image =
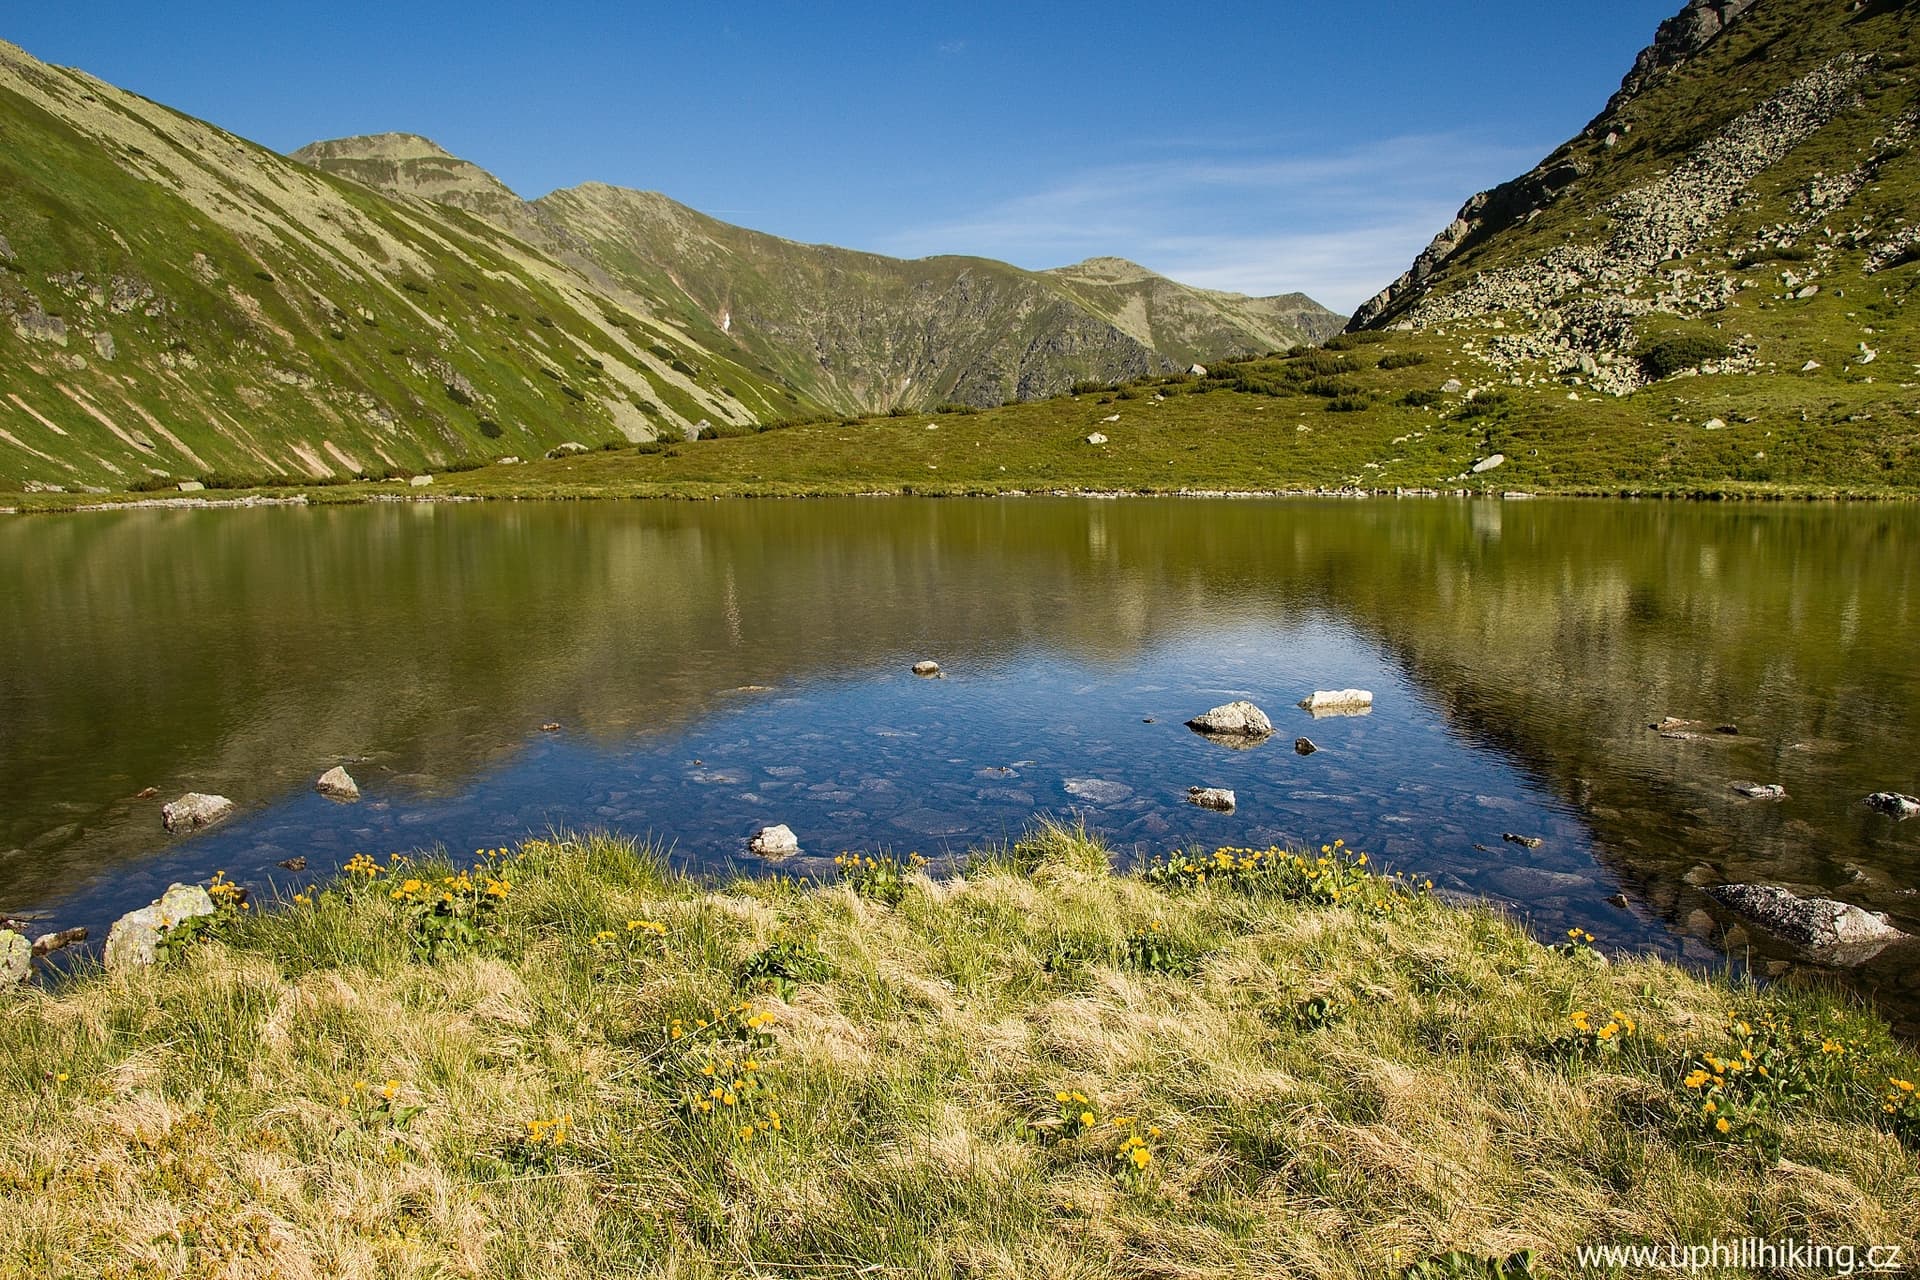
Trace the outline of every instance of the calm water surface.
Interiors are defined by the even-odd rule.
[[[90,514],[0,521],[0,910],[98,929],[169,884],[222,868],[265,893],[332,870],[351,855],[443,845],[459,853],[560,827],[655,836],[700,871],[750,863],[744,841],[765,822],[790,824],[806,852],[789,870],[820,871],[844,848],[947,854],[1018,835],[1041,814],[1079,815],[1133,857],[1190,844],[1350,841],[1445,888],[1510,901],[1544,933],[1579,924],[1604,939],[1716,964],[1748,940],[1721,934],[1697,882],[1760,878],[1859,901],[1920,933],[1920,820],[1898,825],[1859,803],[1869,790],[1920,791],[1919,510],[1905,507],[1757,507],[1554,502],[897,500],[443,506]],[[1279,733],[1258,750],[1231,752],[1187,732],[1185,718],[1240,696],[1266,707]],[[1920,1008],[1920,954],[1888,951],[1853,980],[1911,1027]],[[233,796],[242,812],[211,832],[168,837],[158,805],[189,788]],[[1293,706],[1310,689],[1372,688],[1372,716],[1314,720]],[[1668,713],[1740,728],[1698,743],[1661,738],[1647,727]],[[340,806],[311,793],[315,775],[345,761],[366,798]],[[1229,817],[1184,803],[1190,784],[1233,787],[1241,806]],[[1785,784],[1787,800],[1756,804],[1730,791],[1742,779]],[[916,679],[909,664],[938,659],[949,678]],[[310,859],[306,878],[275,866],[297,854]]]

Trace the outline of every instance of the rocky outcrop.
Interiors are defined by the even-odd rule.
[[[162,807],[162,822],[167,831],[193,830],[209,826],[229,816],[235,809],[234,801],[219,795],[189,792]]]
[[[159,948],[169,932],[183,921],[213,915],[216,908],[206,890],[198,886],[174,884],[154,903],[122,916],[111,928],[105,946],[104,961],[110,971],[154,964],[158,956]]]
[[[1652,44],[1642,51],[1601,114],[1588,129],[1594,130],[1673,68],[1696,56],[1752,8],[1758,0],[1691,0],[1679,13],[1665,20],[1657,30]]]
[[[1784,941],[1803,949],[1824,962],[1849,965],[1863,963],[1893,943],[1904,941],[1909,936],[1893,926],[1885,915],[1832,899],[1799,896],[1780,886],[1739,883],[1709,887],[1703,891],[1715,902]]]

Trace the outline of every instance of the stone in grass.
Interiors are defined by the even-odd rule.
[[[158,957],[158,948],[168,931],[184,920],[212,915],[215,909],[209,894],[203,887],[175,883],[154,903],[122,916],[111,928],[105,945],[104,960],[109,971],[153,964]]]
[[[1770,933],[1811,953],[1814,957],[1828,963],[1847,965],[1863,963],[1891,944],[1909,937],[1893,926],[1884,914],[1869,912],[1853,904],[1817,897],[1801,897],[1780,886],[1734,883],[1706,888],[1704,892],[1716,903],[1758,925]]]
[[[795,833],[785,824],[764,826],[749,840],[749,850],[761,858],[776,859],[788,857],[799,853],[800,849]]]
[[[1187,793],[1189,803],[1204,808],[1224,813],[1233,813],[1236,806],[1236,794],[1230,789],[1189,786]]]
[[[1249,701],[1238,700],[1216,707],[1186,722],[1187,727],[1210,737],[1234,737],[1263,740],[1274,732],[1272,723],[1264,711]]]
[[[360,790],[356,782],[341,765],[324,772],[316,781],[315,788],[320,794],[332,799],[349,802],[356,801],[360,798]]]
[[[207,827],[231,814],[235,807],[233,801],[221,795],[189,792],[162,807],[163,826],[169,831],[191,830]]]
[[[25,981],[31,973],[32,948],[27,938],[11,930],[0,930],[0,990]]]
[[[1867,805],[1879,812],[1899,820],[1910,818],[1920,814],[1920,799],[1900,793],[1888,792],[1876,792],[1866,798]]]

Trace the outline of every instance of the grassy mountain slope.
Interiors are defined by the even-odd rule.
[[[1114,258],[1038,274],[987,259],[947,256],[908,261],[829,246],[803,244],[720,222],[661,195],[589,182],[524,203],[488,173],[411,135],[379,135],[311,144],[295,157],[391,194],[450,204],[488,219],[578,267],[644,296],[712,343],[735,342],[744,356],[835,408],[854,412],[927,407],[950,401],[982,406],[1060,393],[1076,382],[1173,371],[1198,361],[1256,353],[1326,336],[1339,327],[1338,318],[1303,295],[1257,299],[1190,288]]]
[[[703,420],[741,424],[789,415],[807,402],[695,342],[669,319],[652,315],[478,218],[451,207],[397,203],[358,184],[317,172],[81,73],[43,65],[9,44],[0,47],[0,368],[0,482],[76,488],[209,476],[316,477],[443,466],[473,457],[537,456],[559,441],[641,440]]]

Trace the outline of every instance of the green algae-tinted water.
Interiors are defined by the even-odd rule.
[[[1920,508],[1571,502],[891,499],[785,502],[426,505],[81,514],[0,521],[0,909],[97,927],[179,879],[222,868],[262,890],[298,881],[275,864],[296,854],[324,873],[355,852],[491,845],[550,828],[603,828],[672,840],[676,859],[705,870],[745,861],[744,840],[763,823],[787,822],[806,850],[790,870],[820,871],[846,847],[945,853],[1016,835],[1038,815],[1078,813],[1130,854],[1201,844],[1347,839],[1446,888],[1511,901],[1545,933],[1579,923],[1607,940],[1715,963],[1726,945],[1699,881],[1765,879],[1860,902],[1920,931],[1920,819],[1899,825],[1860,803],[1871,790],[1920,791]],[[1266,707],[1279,733],[1258,750],[1230,752],[1183,729],[1188,716],[1239,696]],[[1920,1006],[1920,956],[1895,948],[1852,978],[1907,1021]],[[232,796],[237,817],[191,838],[162,832],[158,804],[189,788]],[[1373,715],[1315,721],[1292,705],[1312,688],[1372,688]],[[344,761],[366,792],[353,807],[315,797],[313,777]],[[1226,817],[1184,803],[1190,784],[1235,788],[1240,808]],[[1667,714],[1739,729],[1689,740],[1648,729]],[[1788,798],[1756,803],[1733,794],[1734,781],[1780,782]],[[947,679],[915,679],[909,664],[938,659]]]

